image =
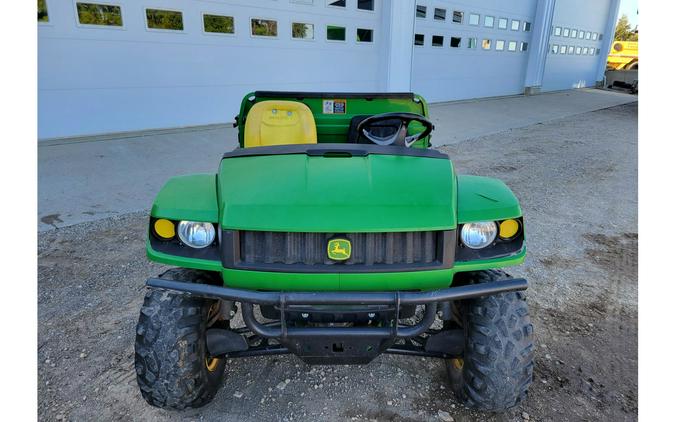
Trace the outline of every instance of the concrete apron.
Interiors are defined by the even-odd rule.
[[[156,194],[168,178],[176,175],[215,171],[223,153],[236,147],[236,129],[226,125],[214,127],[153,131],[142,133],[85,137],[38,142],[38,230],[42,231],[138,211],[148,211]],[[637,96],[594,89],[580,89],[532,96],[518,96],[434,104],[430,105],[430,113],[436,127],[432,140],[434,146],[447,145],[507,130],[637,101]]]

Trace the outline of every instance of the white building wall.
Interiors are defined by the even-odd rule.
[[[524,92],[526,83],[546,91],[592,86],[601,74],[610,41],[577,39],[555,34],[555,27],[580,29],[610,37],[620,0],[383,0],[374,0],[374,12],[357,9],[358,0],[345,0],[346,7],[331,7],[332,0],[103,0],[99,3],[119,5],[122,11],[123,28],[78,25],[75,0],[47,0],[49,23],[38,23],[38,131],[40,139],[231,122],[245,93],[256,90],[329,91],[416,91],[432,102],[517,94]],[[184,31],[162,31],[146,29],[145,7],[182,11]],[[210,34],[203,32],[202,13],[234,16],[235,35]],[[277,20],[278,37],[251,37],[251,17]],[[299,40],[291,38],[291,22],[313,23],[314,40]],[[604,50],[598,55],[561,55],[559,48],[563,44]],[[346,26],[346,41],[326,40],[326,25]],[[357,27],[374,30],[373,43],[356,42]],[[415,18],[415,3],[428,7],[426,19]],[[543,15],[553,23],[549,31],[537,30]],[[415,33],[425,34],[425,46],[413,47]],[[544,45],[548,51],[531,60],[533,47]],[[453,10],[464,12],[462,24],[452,23]],[[434,8],[446,10],[445,21],[434,20]],[[443,47],[431,46],[433,35],[443,36]],[[460,48],[450,48],[450,37],[461,37]],[[495,17],[494,28],[485,27],[485,16]],[[472,12],[480,16],[478,26],[469,23]],[[507,18],[507,29],[498,29],[499,18]],[[483,39],[491,40],[490,51],[481,49]],[[476,49],[468,49],[468,39],[476,38]],[[517,51],[508,51],[508,42],[517,42]],[[497,40],[504,41],[504,51],[496,51]],[[510,29],[514,19],[519,21],[519,30]],[[523,31],[524,22],[531,22],[530,31]],[[521,51],[523,43],[527,43],[528,51]],[[552,53],[552,45],[557,45],[558,53]]]
[[[161,0],[124,0],[100,1],[122,6],[123,27],[85,27],[77,24],[75,0],[48,0],[49,24],[39,24],[38,118],[39,138],[46,138],[229,122],[237,112],[240,100],[248,91],[265,90],[379,91],[383,87],[378,72],[380,57],[382,0],[375,0],[375,12],[358,10],[355,1],[347,1],[347,8],[329,7],[327,0],[314,0],[312,4],[299,4],[287,1]],[[146,30],[144,7],[183,11],[184,32]],[[235,35],[204,34],[201,17],[202,12],[235,16]],[[250,36],[250,17],[274,19],[278,22],[278,36],[272,39]],[[291,39],[292,21],[314,23],[315,39],[311,41]],[[346,26],[346,42],[326,41],[327,24]],[[356,43],[356,28],[374,29],[374,43]]]
[[[602,47],[604,38],[613,35],[606,33],[607,24],[614,12],[613,7],[613,0],[556,0],[545,70],[542,86],[542,91],[552,91],[595,86],[598,66],[602,66],[606,61],[606,51],[603,55]],[[584,30],[584,38],[580,38],[579,32]],[[574,54],[569,54],[570,46],[574,49]],[[591,32],[591,39],[586,38],[587,32]],[[594,32],[598,34],[597,39],[593,39]],[[561,54],[564,46],[565,54]],[[576,37],[571,36],[576,31]],[[559,35],[556,28],[560,29]],[[578,49],[582,49],[578,55]]]
[[[430,102],[519,94],[523,93],[525,75],[532,32],[523,30],[524,23],[528,22],[533,26],[537,0],[507,0],[445,1],[418,0],[418,5],[427,7],[427,17],[415,19],[415,34],[424,34],[424,45],[414,47],[413,76],[412,89],[421,94]],[[446,10],[446,19],[442,21],[434,18],[434,11],[437,7]],[[453,11],[464,12],[462,24],[452,22]],[[443,36],[443,47],[432,46],[433,35]],[[449,45],[451,37],[461,37],[460,47],[454,49]],[[478,26],[469,24],[470,14],[479,14]],[[507,29],[498,29],[499,18],[507,19]],[[508,51],[508,42],[517,42],[517,48],[515,52]],[[489,50],[482,49],[482,41],[488,39],[492,45]],[[476,48],[469,48],[468,42],[469,38],[475,38],[477,43]],[[493,27],[486,27],[485,22],[486,17],[494,18]],[[497,41],[505,42],[503,51],[497,51]],[[519,30],[512,30],[511,26],[514,20],[519,21]],[[527,43],[528,51],[521,51],[521,43]]]

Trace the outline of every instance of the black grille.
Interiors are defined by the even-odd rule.
[[[433,231],[374,233],[349,233],[345,234],[327,233],[306,233],[239,231],[239,262],[247,267],[284,266],[310,266],[317,267],[341,265],[352,266],[397,266],[437,266],[443,263],[444,232]],[[331,261],[327,255],[327,242],[334,237],[346,238],[350,240],[352,247],[351,257],[345,261]]]

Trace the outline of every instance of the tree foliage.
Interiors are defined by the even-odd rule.
[[[204,18],[204,29],[206,32],[210,32],[232,34],[234,33],[234,18],[231,16],[207,15],[205,13]]]
[[[165,10],[151,9],[146,9],[147,24],[149,28],[158,29],[179,30],[183,30],[183,21],[181,12]]]
[[[617,23],[615,31],[615,41],[638,41],[638,37],[637,28],[633,29],[630,24],[627,15],[623,14]]]
[[[38,22],[47,22],[49,21],[47,5],[45,0],[38,0],[37,3],[37,14]]]
[[[82,24],[98,25],[117,26],[122,26],[122,18],[120,6],[82,3],[77,3],[77,9],[79,21]]]

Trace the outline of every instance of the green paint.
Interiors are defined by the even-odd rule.
[[[312,157],[303,154],[227,158],[221,161],[218,186],[222,209],[220,221],[224,228],[271,231],[310,232],[327,232],[332,233],[431,230],[443,230],[456,228],[455,212],[454,173],[450,160],[405,156],[372,155],[346,158]]]
[[[463,175],[457,175],[457,185],[458,223],[462,223],[489,220],[499,220],[518,217],[522,216],[522,212],[517,199],[511,190],[500,180],[491,178],[477,176]]]
[[[344,233],[349,232],[379,232],[453,229],[464,222],[522,217],[521,208],[512,191],[500,180],[477,176],[455,175],[450,160],[405,156],[369,155],[365,157],[312,157],[302,154],[286,155],[227,158],[221,161],[218,174],[196,174],[171,178],[157,195],[151,211],[153,217],[181,220],[207,221],[221,224],[224,228],[271,231]],[[450,287],[455,273],[518,265],[524,261],[526,249],[511,257],[455,263],[452,269],[377,273],[287,273],[225,269],[219,260],[208,260],[180,257],[154,251],[147,240],[146,249],[149,260],[175,266],[221,272],[225,286],[250,289],[299,291],[354,290],[429,290]],[[353,116],[398,111],[428,115],[427,104],[417,95],[418,101],[379,99],[348,99],[346,115],[322,114],[322,99],[307,99],[303,101],[314,112],[321,142],[345,142],[349,123]],[[337,242],[334,259],[340,259],[347,253],[347,244]],[[242,102],[240,116],[245,116],[252,105],[246,98]],[[423,139],[415,147],[426,147],[429,139]],[[238,137],[243,144],[243,122]]]
[[[219,214],[216,187],[216,174],[194,174],[193,175],[181,176],[171,178],[158,193],[151,210],[151,216],[159,218],[165,218],[173,220],[186,220],[212,222],[217,223]]]

